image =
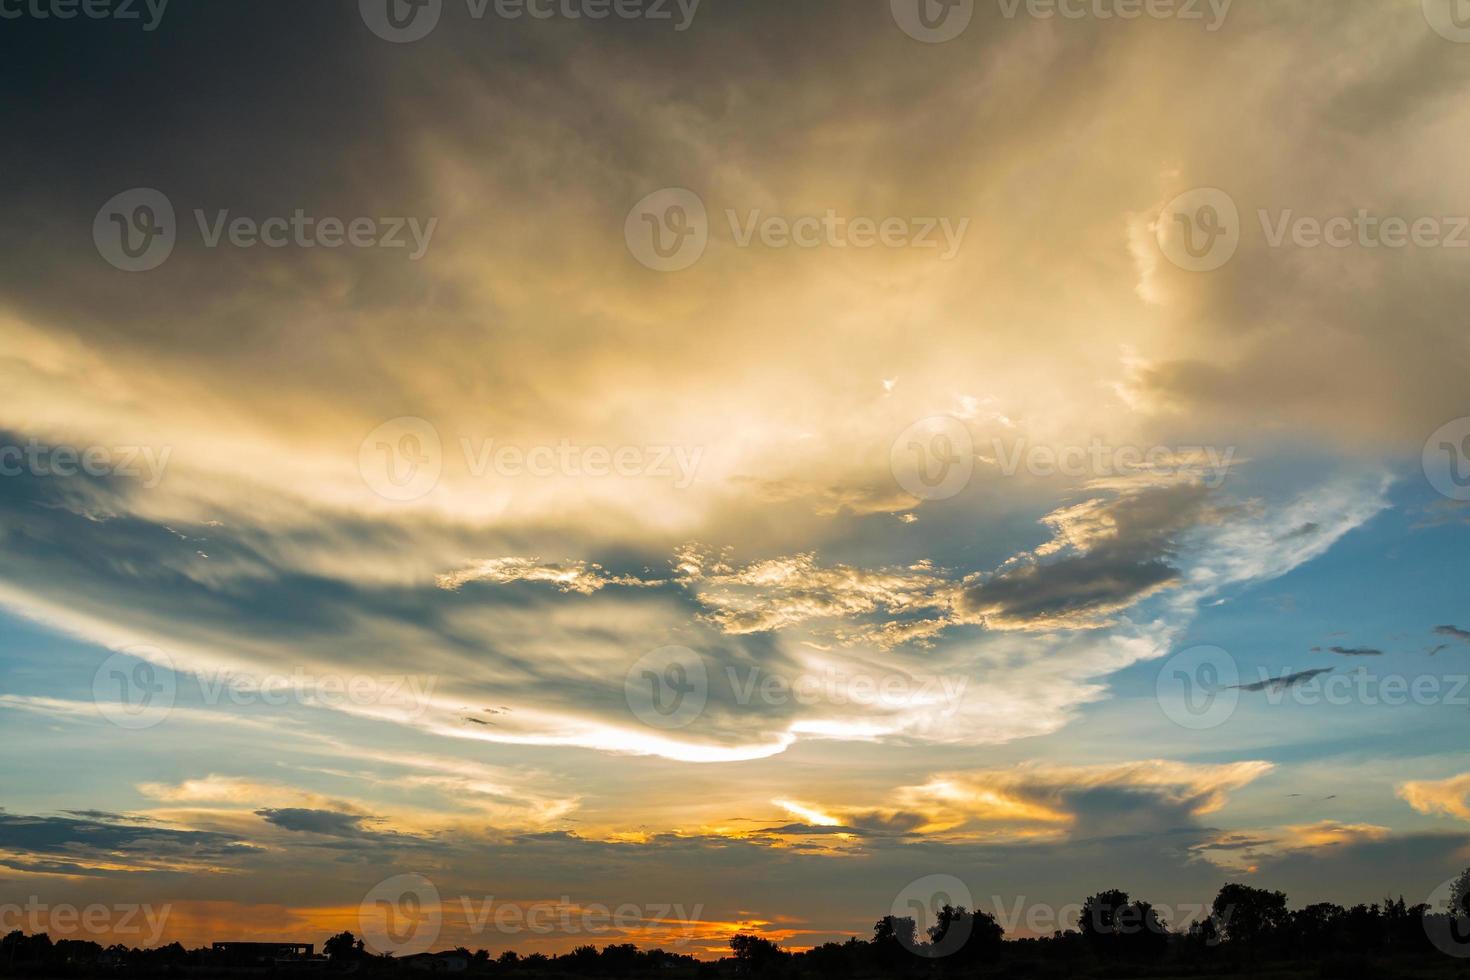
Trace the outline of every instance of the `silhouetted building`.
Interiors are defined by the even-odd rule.
[[[432,953],[427,952],[402,958],[400,962],[414,970],[433,973],[458,973],[467,971],[470,964],[470,958],[458,952]]]
[[[303,943],[254,942],[214,942],[211,947],[212,953],[218,959],[236,963],[265,963],[281,961],[295,961],[311,959],[315,944]]]

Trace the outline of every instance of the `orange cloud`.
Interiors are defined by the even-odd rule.
[[[1420,813],[1447,816],[1470,822],[1470,773],[1468,773],[1438,781],[1411,781],[1401,784],[1397,789],[1397,795]]]

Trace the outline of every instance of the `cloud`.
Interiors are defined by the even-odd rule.
[[[1031,554],[1019,556],[993,575],[965,589],[961,610],[994,628],[1037,630],[1064,628],[1094,628],[1109,625],[1112,616],[1142,599],[1181,582],[1181,573],[1174,563],[1184,534],[1203,525],[1218,523],[1226,515],[1202,485],[1187,484],[1169,487],[1146,487],[1109,498],[1101,498],[1055,512],[1044,519],[1054,532],[1054,540]]]
[[[552,584],[561,591],[590,595],[611,585],[637,587],[649,587],[665,584],[659,581],[647,581],[631,576],[609,576],[599,565],[578,561],[561,564],[542,564],[538,558],[505,557],[480,560],[456,571],[437,576],[435,581],[439,588],[454,591],[469,583],[482,581],[503,584],[518,582],[544,582]]]
[[[170,111],[126,113],[106,81],[140,60],[114,37],[17,21],[16,121],[5,176],[27,193],[0,225],[0,448],[56,444],[169,452],[163,477],[23,475],[0,480],[0,604],[28,636],[8,646],[2,711],[42,773],[77,739],[95,749],[117,788],[66,805],[128,812],[136,786],[157,810],[133,821],[69,814],[108,830],[56,827],[34,866],[138,869],[137,850],[162,847],[216,900],[349,910],[387,870],[352,836],[332,855],[304,827],[427,835],[459,849],[436,869],[447,895],[506,880],[525,894],[564,894],[568,882],[616,905],[632,880],[658,895],[718,896],[722,924],[767,901],[796,919],[829,894],[836,934],[890,902],[918,867],[986,868],[986,883],[1055,903],[1076,899],[1077,867],[1201,897],[1221,876],[1190,850],[1243,774],[1170,764],[1067,766],[1105,756],[1088,740],[1124,715],[1143,756],[1181,736],[1125,700],[1140,670],[1190,638],[1200,610],[1318,560],[1389,505],[1385,466],[1418,456],[1426,435],[1463,412],[1470,282],[1454,249],[1272,248],[1260,235],[1260,209],[1304,216],[1470,214],[1466,184],[1445,177],[1470,121],[1464,51],[1429,32],[1413,4],[1240,4],[1220,33],[1006,18],[983,3],[965,36],[921,59],[881,3],[832,13],[796,4],[705,5],[699,29],[676,35],[647,24],[461,24],[417,45],[377,45],[348,4],[195,5],[127,96]],[[975,216],[963,249],[948,263],[919,250],[737,248],[722,227],[725,213],[792,216]],[[228,208],[232,217],[400,215],[440,220],[431,252],[416,263],[386,249],[208,248],[191,218]],[[1348,813],[1334,828],[1263,830],[1273,840],[1355,840],[1294,851],[1265,866],[1315,887],[1314,870],[1378,882],[1395,857],[1423,879],[1464,841],[1362,841],[1371,825]],[[128,176],[167,192],[181,219],[174,255],[147,276],[118,275],[87,240],[97,209]],[[181,699],[158,730],[103,740],[91,676],[110,652],[143,643],[168,651]],[[623,226],[634,201],[675,181],[696,190],[712,218],[706,257],[680,275],[653,275],[629,254]],[[773,796],[843,821],[864,861],[675,828],[693,808],[763,804]],[[200,704],[199,681],[222,673],[436,681],[422,703]],[[1166,201],[1206,184],[1233,196],[1244,232],[1233,260],[1207,275],[1174,267],[1154,235]],[[626,676],[644,654],[673,644],[695,651],[709,677],[705,710],[679,730],[646,725],[630,708]],[[936,415],[959,425],[945,462],[980,466],[950,499],[914,501],[895,472],[895,439]],[[405,415],[430,421],[438,484],[417,500],[384,500],[379,471],[404,446],[372,432]],[[627,450],[649,471],[604,477],[560,462],[546,475],[501,473],[496,452]],[[1004,464],[1024,445],[1085,459],[1091,446],[1159,450],[1175,475],[1086,461],[1081,472]],[[1213,732],[1195,748],[1213,761],[1256,757],[1258,733]],[[1188,446],[1253,460],[1205,489]],[[934,776],[957,760],[1034,754],[1052,764]],[[816,678],[817,699],[743,697],[744,684]],[[172,866],[114,893],[132,903],[166,891]],[[692,482],[654,472],[662,451],[700,461]],[[360,135],[387,118],[397,138],[365,155]],[[886,680],[901,696],[828,697]],[[160,844],[112,836],[146,818]],[[67,125],[56,125],[55,79],[68,78]],[[55,796],[22,772],[13,793]],[[1076,178],[1077,145],[1092,147],[1086,180]],[[790,829],[789,812],[747,825]],[[1375,56],[1344,60],[1368,36]]]
[[[222,863],[234,863],[254,852],[255,848],[245,840],[225,834],[172,827],[137,819],[119,820],[53,816],[29,816],[0,812],[0,863],[16,869],[50,873],[96,875],[123,875],[140,871],[205,870]]]
[[[364,574],[366,565],[398,562],[405,540],[398,532],[322,520],[304,537],[240,518],[216,524],[154,523],[138,516],[97,522],[64,506],[29,512],[26,501],[63,498],[69,482],[0,486],[0,521],[22,512],[37,535],[16,539],[0,560],[0,602],[76,635],[122,649],[144,642],[166,650],[185,689],[228,676],[362,677],[386,692],[411,661],[413,699],[308,698],[285,722],[309,732],[312,714],[329,711],[379,725],[407,726],[440,738],[505,746],[569,747],[706,762],[768,758],[803,740],[871,741],[908,738],[945,744],[991,744],[1054,731],[1104,694],[1107,674],[1162,655],[1200,597],[1230,584],[1275,575],[1313,557],[1376,508],[1373,485],[1329,484],[1310,493],[1310,506],[1240,507],[1192,485],[1115,484],[1044,518],[1051,539],[1002,563],[989,581],[1085,555],[1167,554],[1179,585],[1158,620],[1109,615],[1107,628],[1042,594],[1007,593],[1008,610],[980,621],[961,611],[963,593],[987,582],[924,557],[893,565],[820,561],[815,551],[739,563],[726,548],[675,545],[660,559],[575,560],[551,565],[523,557],[464,567],[460,588],[446,588],[444,565],[411,574]],[[623,679],[639,657],[672,641],[705,658],[709,685],[706,707],[693,724],[672,733],[650,729],[630,711]],[[220,704],[209,710],[178,705],[169,717],[177,722],[239,726],[279,733],[281,721]],[[750,683],[804,684],[822,677],[817,701],[741,694]],[[881,681],[901,686],[901,697],[856,700],[827,694]],[[1275,525],[1299,526],[1308,514],[1324,528],[1308,542],[1283,543]],[[534,797],[514,820],[537,820],[561,807],[554,793]],[[86,534],[88,552],[34,544]],[[39,711],[42,701],[8,697],[0,704]],[[209,563],[193,554],[201,534],[211,537]],[[95,554],[128,555],[130,560],[98,564]],[[646,570],[659,562],[673,567],[672,577]],[[93,707],[78,703],[76,718],[96,717]],[[332,557],[340,542],[352,542],[347,556]]]
[[[1260,692],[1267,691],[1275,693],[1279,693],[1308,682],[1315,678],[1332,672],[1334,668],[1322,668],[1309,670],[1242,685],[1237,685],[1234,689],[1252,692]]]
[[[1448,637],[1466,642],[1470,642],[1470,630],[1466,630],[1452,625],[1442,625],[1435,628],[1434,632],[1436,635]]]
[[[282,809],[265,808],[254,812],[268,822],[287,830],[330,836],[359,838],[376,836],[364,828],[363,823],[371,818],[360,815],[298,808]]]
[[[1470,773],[1436,781],[1408,781],[1397,786],[1397,795],[1417,811],[1424,814],[1448,816],[1463,821],[1470,821]]]
[[[760,479],[736,476],[732,481],[735,486],[748,487],[755,497],[775,503],[785,503],[795,501],[808,503],[816,514],[826,517],[845,515],[864,516],[874,514],[893,514],[908,510],[918,505],[920,501],[905,491],[892,486],[821,486],[790,479]]]
[[[362,841],[378,846],[424,847],[432,843],[430,839],[397,831],[376,829],[373,825],[384,823],[385,818],[360,814],[301,808],[261,808],[254,813],[270,824],[290,832],[348,841]]]
[[[871,615],[935,617],[947,622],[958,584],[929,561],[919,561],[905,568],[875,569],[819,565],[815,554],[800,554],[734,567],[694,548],[680,551],[681,580],[704,609],[706,618],[724,632],[733,635],[773,631],[801,625],[814,620],[836,620],[847,624]],[[889,638],[892,645],[915,636],[906,626],[925,636],[933,635],[926,625],[892,621],[860,634],[864,640]]]
[[[1302,851],[1320,855],[1325,849],[1342,848],[1388,840],[1392,834],[1390,828],[1377,825],[1324,820],[1313,823],[1289,825],[1267,830],[1237,830],[1196,846],[1193,851],[1222,868],[1239,873],[1255,873],[1264,861],[1276,860]]]
[[[137,790],[150,799],[173,804],[206,804],[257,805],[270,801],[289,801],[330,807],[345,805],[321,795],[278,783],[243,777],[212,775],[184,780],[178,783],[143,782],[137,785]]]
[[[1146,828],[1165,829],[1192,823],[1194,818],[1214,812],[1225,804],[1229,792],[1250,784],[1274,768],[1269,763],[1257,761],[1212,765],[1194,765],[1158,760],[1079,767],[1036,764],[1021,765],[1010,769],[967,771],[937,775],[923,784],[898,791],[896,798],[901,808],[925,813],[932,829],[958,831],[997,825],[1013,828],[1018,837],[1060,834],[1073,837],[1136,832]]]

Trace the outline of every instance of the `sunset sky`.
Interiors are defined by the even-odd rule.
[[[982,909],[1039,910],[1007,931],[1051,932],[1044,913],[1116,886],[1183,916],[1231,880],[1287,891],[1294,903],[1424,899],[1470,863],[1470,384],[1469,35],[1437,0],[1219,1],[1128,19],[1103,0],[1044,17],[1027,1],[557,0],[519,18],[466,0],[361,0],[136,3],[140,16],[57,18],[28,0],[0,19],[7,107],[0,172],[0,907],[0,932],[37,907],[107,905],[106,935],[132,944],[372,934],[377,899],[415,891],[432,930],[393,943],[552,951],[625,940],[712,956],[742,927],[796,948],[859,934],[946,874]],[[167,917],[130,934],[115,907],[141,904]],[[623,907],[619,925],[585,928],[582,911]]]

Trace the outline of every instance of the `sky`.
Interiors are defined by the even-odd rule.
[[[713,957],[742,929],[803,949],[949,899],[999,914],[1009,935],[1050,934],[1089,893],[1123,887],[1183,925],[1229,881],[1286,891],[1294,902],[1426,901],[1470,862],[1470,622],[1463,557],[1470,542],[1470,282],[1469,37],[1449,0],[1129,4],[1126,0],[556,1],[471,0],[104,4],[6,0],[0,7],[6,86],[0,293],[0,927],[139,945],[267,938],[317,943],[346,928],[386,953],[456,946],[550,952],[623,940]]]

